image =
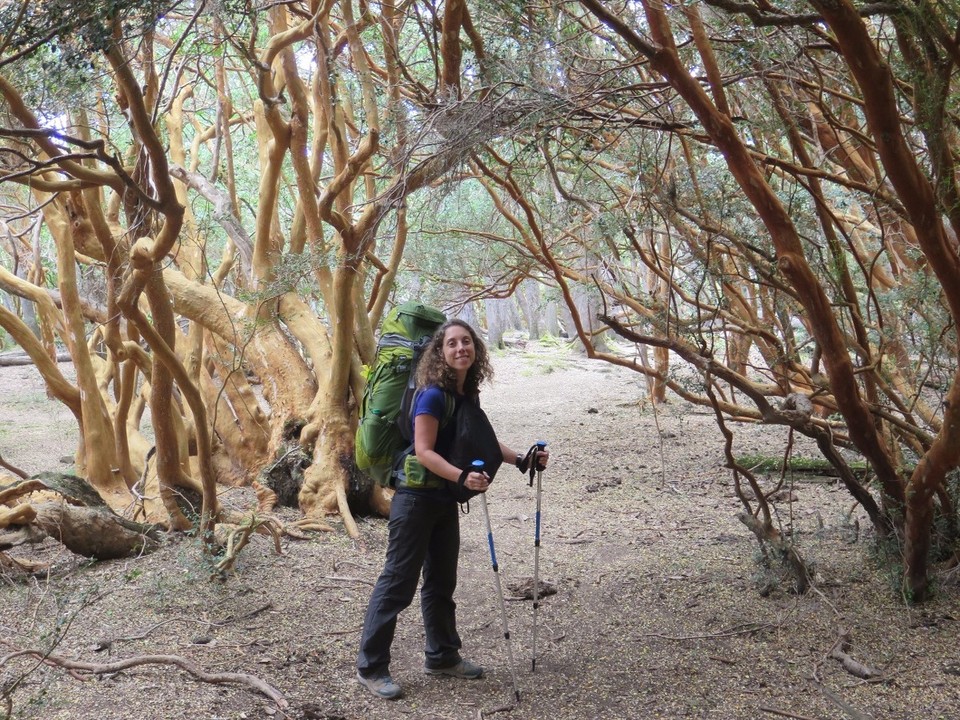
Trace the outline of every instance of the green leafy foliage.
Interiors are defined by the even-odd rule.
[[[169,0],[49,0],[42,3],[18,2],[5,3],[0,9],[0,34],[6,39],[7,53],[23,51],[53,40],[55,50],[59,51],[64,65],[70,67],[85,64],[91,54],[103,51],[115,42],[113,25],[123,28],[125,39],[133,39],[152,26],[174,6]]]

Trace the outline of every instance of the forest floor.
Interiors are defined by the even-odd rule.
[[[798,597],[759,566],[756,543],[736,517],[739,509],[712,412],[674,400],[655,411],[639,402],[644,393],[640,375],[536,344],[495,357],[496,381],[482,392],[483,405],[502,439],[520,450],[540,438],[550,441],[551,463],[543,478],[540,577],[558,588],[538,608],[536,673],[531,672],[533,605],[511,589],[533,576],[536,493],[514,469],[504,467],[489,494],[489,509],[504,588],[520,702],[516,704],[480,501],[463,518],[457,618],[466,656],[488,668],[485,680],[465,681],[424,676],[418,601],[400,616],[391,669],[406,695],[395,703],[376,700],[354,681],[354,663],[366,600],[383,564],[387,521],[360,517],[361,543],[352,542],[334,518],[335,531],[300,540],[285,539],[279,556],[269,538],[257,536],[242,552],[235,575],[210,582],[208,565],[191,538],[172,538],[150,556],[94,564],[74,556],[53,541],[11,551],[12,556],[51,561],[50,571],[38,577],[0,576],[0,656],[30,647],[75,660],[104,664],[141,656],[180,656],[207,673],[246,673],[280,691],[290,704],[283,710],[245,684],[210,684],[172,665],[145,664],[82,682],[60,669],[8,654],[0,670],[0,683],[12,698],[12,717],[51,720],[296,718],[479,719],[766,718],[884,720],[960,719],[960,579],[956,572],[939,574],[937,599],[921,607],[907,607],[897,591],[896,563],[880,563],[870,526],[843,489],[828,478],[788,474],[789,497],[777,506],[781,522],[792,530],[805,557],[816,564],[816,588]],[[0,368],[0,450],[6,460],[32,473],[66,468],[58,459],[72,453],[76,435],[71,415],[47,401],[35,368]],[[734,425],[737,454],[782,455],[788,443],[784,428]],[[842,640],[846,655],[880,674],[868,682],[851,674],[830,654]],[[237,508],[253,503],[247,490],[224,490],[224,503]],[[814,456],[808,445],[796,442],[793,454]]]

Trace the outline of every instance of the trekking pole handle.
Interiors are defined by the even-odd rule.
[[[539,453],[545,450],[547,446],[547,441],[542,440],[538,440],[535,444]],[[538,463],[538,469],[540,469],[539,466],[539,460]],[[537,460],[539,458],[534,458]]]
[[[547,441],[539,440],[529,449],[528,454],[530,463],[529,466],[529,486],[533,488],[534,476],[535,472],[541,472],[542,470],[539,463],[538,453],[544,451],[547,446]]]
[[[537,483],[537,502],[535,524],[535,547],[539,549],[540,541],[541,517],[540,507],[541,475],[544,468],[540,466],[536,453],[545,450],[548,442],[540,440],[535,443],[534,457],[532,459],[530,475],[530,487],[533,487],[534,472],[534,468],[536,469]]]

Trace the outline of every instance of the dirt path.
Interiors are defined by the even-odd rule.
[[[721,437],[708,413],[674,402],[657,413],[638,405],[640,378],[626,371],[542,350],[496,357],[496,383],[483,392],[484,406],[504,440],[520,448],[542,438],[551,443],[552,463],[544,478],[541,575],[559,589],[540,604],[537,673],[531,674],[532,603],[510,597],[507,607],[522,703],[508,710],[512,688],[479,503],[463,518],[458,617],[466,655],[488,668],[488,679],[472,683],[422,675],[422,629],[416,604],[400,617],[392,668],[407,697],[394,703],[379,702],[353,683],[353,666],[364,606],[383,561],[385,521],[362,519],[363,547],[357,549],[340,530],[305,541],[287,541],[279,557],[266,538],[258,538],[243,552],[237,574],[223,583],[207,581],[208,570],[191,540],[172,541],[147,558],[87,565],[49,541],[29,552],[55,559],[50,579],[2,584],[2,635],[19,646],[48,647],[60,636],[55,653],[99,663],[145,654],[181,655],[209,672],[251,672],[280,690],[291,703],[285,714],[245,687],[200,683],[172,667],[148,665],[82,684],[49,667],[33,669],[14,695],[16,717],[56,719],[281,718],[497,718],[571,720],[590,718],[792,718],[960,719],[960,599],[957,574],[942,576],[940,599],[920,609],[906,609],[891,588],[892,575],[868,561],[872,546],[863,516],[846,514],[852,503],[836,485],[794,478],[796,503],[779,508],[784,525],[792,521],[804,553],[817,564],[817,590],[800,599],[773,585],[760,597],[754,544],[735,516],[739,509],[722,463]],[[32,472],[57,467],[76,439],[69,414],[52,415],[32,367],[0,369],[0,448],[5,458]],[[506,585],[530,578],[533,569],[534,493],[516,471],[505,467],[489,497],[498,558]],[[779,428],[736,427],[740,452],[782,453],[786,437]],[[828,656],[841,632],[850,632],[849,656],[884,674],[879,683],[859,680]],[[15,659],[0,669],[4,683],[32,666]],[[232,490],[224,501],[244,506],[250,494]]]

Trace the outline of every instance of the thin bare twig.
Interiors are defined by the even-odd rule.
[[[500,712],[504,712],[512,710],[517,706],[514,702],[506,705],[499,706],[485,710],[482,709],[478,710],[477,719],[482,720],[486,717]]]
[[[790,718],[794,720],[816,720],[814,718],[807,716],[792,713],[787,711],[783,711],[761,705],[758,709],[763,712],[782,717]]]
[[[335,576],[323,576],[322,579],[329,580],[344,582],[351,582],[364,584],[374,586],[375,582],[368,580],[360,578],[353,577]]]
[[[749,623],[737,629],[731,629],[714,633],[679,636],[670,636],[657,633],[649,633],[640,635],[639,637],[650,637],[667,640],[676,641],[711,639],[729,637],[776,629],[778,625],[766,623]]]
[[[351,628],[343,630],[333,631],[326,631],[320,634],[325,635],[337,636],[340,635],[346,635],[358,632],[362,630],[362,624]]]
[[[165,625],[175,622],[190,622],[204,625],[210,628],[217,627],[222,627],[234,622],[238,622],[255,616],[265,611],[273,608],[273,602],[270,601],[255,609],[237,616],[230,616],[221,621],[209,621],[183,617],[176,617],[154,624],[136,635],[118,638],[104,642],[111,643],[128,642],[137,641],[145,639],[156,630]]]
[[[0,467],[4,468],[13,474],[19,476],[20,478],[25,480],[29,477],[27,473],[21,469],[9,463],[3,459],[2,454],[0,454]]]
[[[873,716],[858,710],[845,701],[837,694],[824,685],[819,685],[826,698],[842,711],[851,720],[874,720]]]
[[[103,664],[77,661],[53,654],[46,654],[38,650],[23,650],[4,657],[5,661],[13,656],[26,655],[40,659],[44,662],[68,670],[79,679],[87,679],[84,675],[103,675],[116,673],[133,667],[150,664],[173,665],[189,673],[200,681],[215,684],[236,684],[245,686],[269,698],[281,709],[288,707],[289,703],[279,691],[258,677],[247,673],[208,673],[188,659],[174,655],[151,655],[137,656]]]

